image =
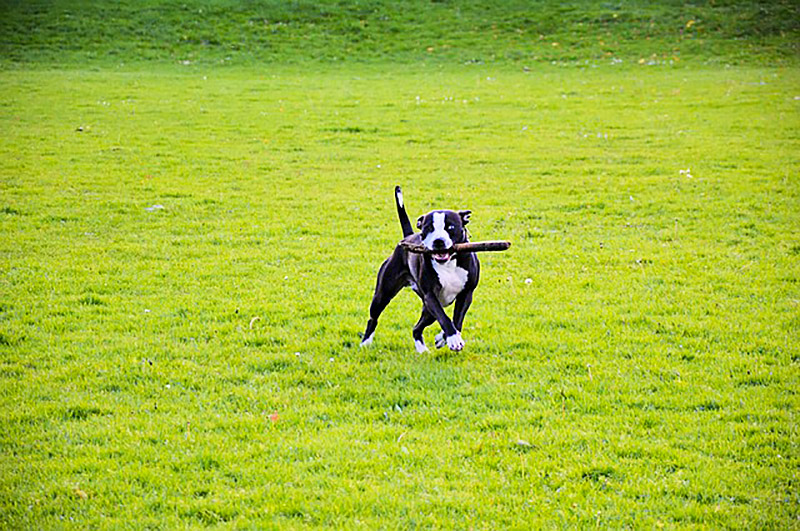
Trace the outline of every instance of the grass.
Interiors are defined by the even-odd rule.
[[[151,58],[130,50],[122,28],[119,40],[80,41],[58,61],[46,51],[61,29],[36,44],[7,50],[0,78],[0,427],[0,525],[5,528],[118,527],[349,528],[792,528],[798,526],[798,261],[800,254],[797,69],[781,51],[734,67],[737,57],[692,55],[674,63],[638,64],[639,48],[621,63],[600,59],[532,62],[527,72],[513,59],[464,64],[459,56],[430,60],[428,53],[351,58],[343,66],[297,54],[259,66],[258,51],[242,51],[241,64],[218,64],[214,49],[182,66],[168,53]],[[473,239],[511,239],[511,251],[482,256],[483,276],[465,326],[466,351],[416,354],[410,334],[420,302],[403,292],[382,317],[372,349],[358,349],[378,266],[400,237],[391,191],[401,183],[412,217],[436,207],[470,208]],[[129,68],[90,54],[114,42],[131,59]],[[36,13],[88,12],[94,4],[77,2]],[[3,5],[23,15],[39,4]],[[289,17],[311,5],[296,3]],[[430,6],[450,13],[456,4]]]
[[[800,38],[800,7],[793,0],[719,0],[704,2],[622,0],[609,2],[578,0],[567,2],[422,0],[399,2],[387,0],[330,1],[254,1],[208,0],[188,2],[143,0],[105,3],[88,0],[54,1],[48,0],[20,1],[3,1],[0,11],[0,52],[5,64],[85,64],[130,68],[131,64],[159,62],[200,65],[259,65],[268,62],[296,63],[319,62],[481,63],[604,62],[679,62],[683,60],[710,64],[797,63]]]

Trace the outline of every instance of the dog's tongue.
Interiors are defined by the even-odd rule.
[[[440,262],[448,261],[450,257],[449,253],[436,253],[432,256],[438,261],[442,261]]]

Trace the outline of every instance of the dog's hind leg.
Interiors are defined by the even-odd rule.
[[[428,349],[424,342],[423,336],[423,332],[426,327],[434,323],[436,320],[427,310],[423,305],[422,313],[419,320],[413,329],[412,333],[414,338],[416,351],[420,353],[428,351]]]
[[[379,286],[374,295],[370,308],[370,316],[361,342],[361,346],[364,347],[371,345],[374,337],[374,333],[377,326],[379,316],[399,290],[398,290],[393,293],[387,293],[381,290]]]
[[[369,346],[373,340],[379,317],[386,307],[391,301],[406,285],[402,272],[398,273],[397,269],[399,264],[394,255],[383,263],[379,271],[375,292],[370,307],[370,316],[361,343],[362,347]],[[392,283],[390,284],[388,279],[392,279]]]
[[[396,291],[387,295],[386,293],[376,289],[376,291],[370,306],[370,316],[361,342],[361,346],[364,347],[371,345],[374,337],[374,333],[377,326],[379,316],[399,290]]]

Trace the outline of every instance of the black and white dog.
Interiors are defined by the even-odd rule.
[[[366,347],[372,343],[379,316],[389,303],[402,288],[410,286],[423,302],[422,315],[412,331],[416,349],[420,353],[428,350],[423,339],[423,332],[426,327],[438,321],[442,331],[435,337],[436,348],[440,348],[446,345],[453,351],[460,351],[464,346],[461,331],[466,313],[471,303],[479,278],[479,262],[474,253],[454,253],[452,245],[468,241],[465,225],[469,222],[471,211],[436,210],[419,217],[417,227],[422,232],[415,234],[405,210],[402,192],[399,186],[395,188],[396,205],[404,239],[431,249],[431,254],[411,253],[398,244],[391,256],[385,260],[379,269],[376,288],[370,308],[370,316],[361,344]],[[452,321],[443,309],[454,302],[455,306]]]

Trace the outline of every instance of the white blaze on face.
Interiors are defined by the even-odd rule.
[[[445,228],[445,212],[435,212],[433,215],[433,230],[427,234],[422,243],[429,249],[433,249],[433,242],[439,239],[443,239],[446,250],[453,246],[453,242]]]

